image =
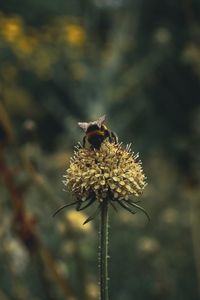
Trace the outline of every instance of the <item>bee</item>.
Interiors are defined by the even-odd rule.
[[[83,145],[84,149],[88,144],[91,149],[95,149],[99,150],[101,146],[101,145],[107,138],[109,141],[110,142],[117,143],[118,141],[116,134],[109,130],[105,124],[104,125],[106,115],[103,115],[103,116],[99,118],[95,121],[87,123],[88,122],[79,122],[78,125],[85,131],[85,135],[83,138]]]

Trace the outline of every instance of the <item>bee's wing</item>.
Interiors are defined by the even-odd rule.
[[[89,124],[90,123],[82,122],[78,122],[79,127],[81,128],[86,132],[88,128]]]
[[[106,115],[104,115],[99,118],[98,119],[96,122],[99,128],[100,128],[103,122],[105,121]]]

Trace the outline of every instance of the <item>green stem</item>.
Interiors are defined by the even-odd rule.
[[[102,204],[101,210],[100,229],[100,278],[100,300],[108,300],[108,201],[106,198]]]

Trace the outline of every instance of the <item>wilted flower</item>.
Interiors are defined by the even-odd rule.
[[[139,209],[146,213],[143,208],[138,205],[132,198],[134,196],[138,197],[142,192],[146,184],[145,179],[146,179],[142,169],[141,163],[138,159],[138,155],[134,155],[129,145],[124,148],[118,143],[112,143],[106,140],[101,146],[99,150],[90,149],[84,148],[80,145],[74,153],[74,157],[71,160],[69,168],[67,170],[64,183],[68,189],[75,196],[76,201],[70,204],[66,204],[64,207],[74,204],[77,204],[77,210],[81,210],[89,206],[96,201],[99,205],[96,214],[101,210],[101,205],[104,201],[108,201],[115,209],[115,203],[117,203],[130,212],[135,213],[132,209],[131,206]],[[92,219],[90,216],[85,223]],[[59,209],[56,213],[60,211]]]

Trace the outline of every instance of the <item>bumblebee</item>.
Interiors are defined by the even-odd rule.
[[[84,137],[83,138],[83,146],[84,148],[88,146],[89,146],[90,149],[95,149],[99,150],[101,146],[102,143],[107,139],[111,142],[116,143],[118,140],[116,134],[109,130],[105,124],[104,125],[106,115],[103,116],[99,118],[95,121],[87,123],[85,122],[79,122],[78,124],[85,132],[86,133]]]

